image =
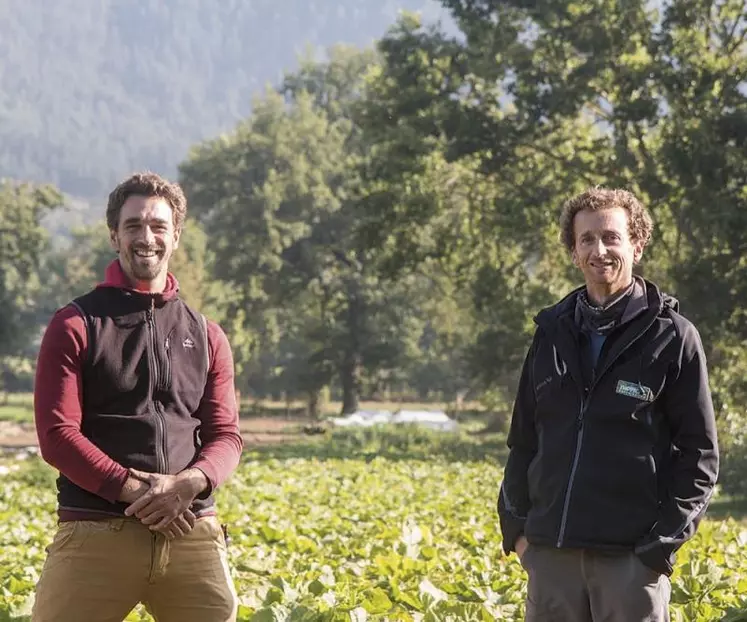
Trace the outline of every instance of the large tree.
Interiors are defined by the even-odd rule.
[[[497,337],[483,353],[501,352],[494,360],[478,357],[491,369],[510,371],[523,348],[522,341],[510,338],[520,326],[531,329],[530,316],[541,301],[549,302],[575,278],[557,241],[556,217],[563,200],[585,186],[600,183],[631,188],[652,208],[658,229],[641,270],[681,297],[685,312],[699,323],[717,363],[725,335],[743,341],[745,330],[743,308],[747,295],[740,260],[745,242],[745,149],[747,142],[745,7],[743,0],[650,2],[635,0],[521,1],[445,0],[463,34],[452,38],[406,15],[379,45],[384,67],[368,90],[366,129],[378,145],[370,183],[382,192],[372,194],[363,235],[372,247],[385,250],[388,268],[401,269],[427,256],[475,268],[466,280],[479,306],[488,310],[486,334]],[[460,181],[472,179],[473,195],[461,203],[453,198]],[[432,184],[433,171],[441,171],[441,186]],[[475,197],[474,188],[488,188]]]
[[[4,310],[0,319],[0,390],[4,379],[13,374],[15,366],[32,348],[41,322],[40,293],[45,277],[41,272],[43,257],[49,240],[41,222],[43,217],[52,209],[62,204],[63,199],[58,191],[48,186],[36,186],[8,181],[0,181],[0,307]]]
[[[360,214],[360,166],[368,155],[352,109],[362,96],[366,74],[375,67],[375,54],[337,47],[326,64],[307,59],[298,72],[287,77],[280,88],[256,103],[253,115],[229,135],[199,146],[180,170],[192,208],[196,209],[214,243],[216,276],[229,284],[235,295],[228,305],[228,316],[239,319],[240,332],[254,335],[253,364],[271,365],[287,382],[286,389],[307,394],[312,412],[319,392],[336,377],[342,392],[343,413],[356,411],[366,369],[393,366],[402,353],[402,334],[409,326],[404,317],[413,307],[403,302],[401,288],[383,287],[370,260],[371,251],[361,247],[352,232]],[[275,356],[263,356],[269,349]]]

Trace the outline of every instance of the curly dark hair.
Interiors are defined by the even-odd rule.
[[[644,206],[631,192],[621,189],[610,189],[597,186],[588,189],[582,193],[570,199],[564,204],[560,218],[561,240],[569,252],[573,251],[575,246],[574,223],[575,215],[582,210],[594,211],[621,207],[628,212],[629,234],[632,242],[641,242],[644,248],[650,241],[653,229],[653,221],[648,211]]]
[[[110,230],[117,230],[122,207],[129,197],[135,195],[150,197],[158,197],[166,200],[172,209],[174,226],[175,230],[181,230],[186,217],[187,203],[183,190],[179,184],[170,182],[159,175],[151,172],[143,172],[134,174],[117,186],[109,195],[106,213],[107,223]]]

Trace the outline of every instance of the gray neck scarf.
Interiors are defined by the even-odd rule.
[[[583,290],[577,297],[575,311],[575,320],[580,327],[587,332],[605,336],[609,334],[618,327],[632,320],[648,308],[645,285],[640,278],[634,277],[633,282],[626,290],[603,306],[597,306],[589,301],[587,291]]]

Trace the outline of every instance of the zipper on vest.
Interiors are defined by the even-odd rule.
[[[159,368],[160,366],[157,347],[157,342],[155,318],[154,312],[155,306],[155,298],[152,297],[150,307],[147,312],[147,317],[151,350],[152,386],[150,398],[153,410],[155,416],[157,437],[156,441],[156,455],[159,474],[168,472],[166,466],[165,437],[165,427],[163,416],[154,399],[154,394],[159,386]]]
[[[625,351],[627,351],[649,328],[637,335],[616,354],[615,358],[607,362],[598,375],[593,370],[591,386],[585,390],[581,402],[581,407],[577,419],[577,431],[575,451],[565,497],[563,510],[556,547],[561,548],[564,542],[571,495],[579,461],[583,437],[584,425],[584,418],[592,392],[602,376],[606,373]]]

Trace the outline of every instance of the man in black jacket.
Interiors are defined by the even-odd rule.
[[[653,232],[651,217],[639,201],[628,191],[593,188],[565,203],[561,220],[562,240],[587,283],[535,317],[537,328],[523,368],[508,439],[510,450],[498,503],[505,552],[516,551],[528,573],[527,620],[632,622],[668,620],[669,584],[677,549],[693,535],[711,497],[718,474],[718,447],[704,351],[696,328],[678,312],[678,302],[632,272]]]

